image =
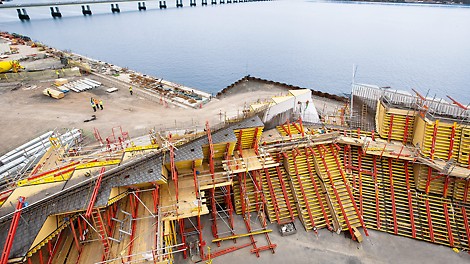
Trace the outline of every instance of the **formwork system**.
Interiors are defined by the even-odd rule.
[[[170,132],[163,134],[150,133],[150,143],[140,145],[130,140],[127,134],[118,129],[104,141],[97,131],[95,137],[105,151],[95,155],[103,158],[94,160],[90,153],[85,162],[68,157],[66,165],[41,172],[35,170],[34,175],[41,175],[18,187],[8,199],[13,203],[22,193],[20,188],[37,188],[36,179],[47,176],[72,172],[68,179],[43,184],[57,184],[59,192],[35,201],[33,197],[25,197],[31,204],[24,207],[24,198],[1,218],[3,249],[2,264],[7,260],[32,263],[134,263],[146,261],[157,263],[172,263],[184,257],[196,261],[209,261],[218,256],[249,247],[251,253],[259,257],[267,252],[275,253],[276,245],[270,236],[272,224],[282,227],[299,219],[304,229],[315,236],[322,227],[337,233],[343,231],[358,243],[369,235],[368,228],[469,251],[470,231],[467,213],[470,209],[468,194],[470,187],[468,110],[464,107],[427,101],[419,96],[386,94],[380,91],[376,104],[376,131],[351,130],[344,127],[308,126],[298,119],[280,124],[274,129],[278,136],[265,136],[265,126],[256,114],[239,121],[211,127],[208,123],[191,137],[184,138]],[[203,220],[209,220],[211,238],[203,234]],[[239,238],[248,238],[250,243],[233,245]],[[234,224],[238,214],[243,220],[243,228]],[[29,227],[17,220],[19,216],[31,221]],[[210,251],[207,246],[218,249]]]

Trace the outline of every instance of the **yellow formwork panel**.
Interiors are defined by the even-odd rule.
[[[461,130],[460,146],[458,154],[458,163],[465,167],[470,167],[469,160],[470,162],[470,127],[468,126],[464,126]]]
[[[75,171],[64,172],[66,173],[60,173],[60,171],[55,174],[30,180],[27,179],[23,180],[17,182],[17,186],[22,187],[20,186],[25,186],[41,184],[42,184],[65,181],[69,179],[73,173]]]
[[[213,144],[214,154],[214,159],[224,159],[227,151],[227,144],[229,144],[228,152],[228,156],[232,156],[235,148],[236,142],[222,142],[224,143]],[[202,148],[204,157],[204,161],[209,159],[209,145],[202,146]]]
[[[263,127],[255,127],[253,128],[249,128],[234,130],[234,132],[237,138],[237,143],[235,147],[236,148],[238,149],[239,145],[240,143],[241,145],[242,149],[249,149],[253,148],[253,143],[254,145],[255,140],[259,143],[263,131]],[[242,134],[241,139],[239,135],[241,130]],[[255,137],[255,133],[256,131],[256,135]]]
[[[415,116],[415,111],[405,111],[401,109],[387,108],[381,102],[378,106],[378,111],[376,115],[376,124],[380,137],[384,139],[388,139],[389,132],[391,127],[391,133],[390,137],[393,140],[403,141],[405,136],[404,132],[406,127],[408,131],[407,134],[407,142],[411,142],[413,138],[413,132]],[[406,120],[408,116],[408,125]]]
[[[116,165],[120,163],[121,161],[121,159],[112,159],[114,160],[100,161],[95,161],[77,165],[76,167],[77,171],[79,169],[85,169],[95,167],[101,167],[105,166]]]

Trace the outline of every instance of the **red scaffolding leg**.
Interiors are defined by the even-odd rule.
[[[426,186],[426,190],[425,188],[426,194],[429,194],[430,188],[430,184],[432,180],[432,168],[430,167],[428,167],[428,172]]]
[[[21,215],[22,210],[23,206],[25,199],[26,198],[21,196],[18,198],[18,202],[11,222],[9,231],[8,232],[7,237],[2,254],[0,262],[1,264],[5,264],[9,261],[8,260],[13,243]]]
[[[389,143],[390,143],[392,134],[393,126],[394,115],[392,113],[390,116],[390,121],[389,125],[388,136],[387,138]]]
[[[77,235],[75,229],[74,224],[72,219],[70,219],[70,224],[72,231],[73,236],[75,244],[76,247],[78,252],[81,252],[81,249],[79,241],[77,237]]]
[[[377,176],[378,178],[377,167],[377,156],[374,155],[373,158],[373,173],[375,192],[376,210],[376,219],[377,227],[380,231],[381,227],[380,211],[379,194],[378,181]]]
[[[303,122],[301,117],[300,116],[298,122],[299,120],[300,131],[303,138],[305,134],[304,131]]]
[[[389,175],[390,187],[391,198],[392,206],[392,212],[394,229],[394,233],[397,234],[398,232],[397,220],[396,211],[395,196],[394,187],[393,176],[392,163],[392,159],[390,158],[388,158]]]
[[[342,177],[343,181],[344,184],[348,193],[354,208],[357,215],[363,228],[364,232],[366,236],[369,236],[365,223],[364,223],[362,215],[359,212],[355,201],[349,186],[345,175],[343,169],[342,169],[338,159],[337,154],[331,144],[330,147],[331,152],[333,155],[335,162]]]
[[[410,220],[412,231],[412,237],[415,238],[416,238],[416,229],[414,219],[413,209],[412,196],[410,185],[410,177],[408,167],[408,161],[405,161],[404,165],[405,165],[406,186],[407,188],[408,204],[409,210]]]
[[[453,247],[454,247],[454,240],[452,232],[452,228],[450,223],[450,219],[449,219],[447,203],[444,202],[443,206],[444,210],[444,211],[446,222],[448,234],[450,246]]]
[[[303,198],[309,217],[310,220],[312,224],[313,229],[316,234],[318,234],[318,232],[312,215],[308,199],[307,198],[304,189],[298,170],[296,159],[296,158],[299,153],[298,149],[297,148],[292,151],[292,155],[294,167],[296,175],[299,185]]]
[[[332,230],[328,216],[326,212],[325,207],[323,203],[322,198],[320,195],[320,193],[312,172],[311,166],[309,158],[309,155],[313,154],[313,150],[310,148],[309,149],[305,148],[305,152],[307,165],[308,170],[310,179],[315,191],[316,196],[322,211],[323,216],[325,220],[328,230]],[[307,151],[310,150],[311,154]]]
[[[259,128],[257,127],[256,126],[254,133],[252,145],[252,147],[255,151],[255,152],[258,156],[258,132]]]
[[[217,218],[217,207],[215,201],[215,187],[214,187],[210,189],[210,195],[211,207],[212,225],[211,230],[212,228],[212,234],[215,239],[220,238],[218,237]],[[217,246],[220,247],[220,242],[217,242]]]
[[[430,238],[432,242],[435,242],[434,235],[432,220],[430,212],[430,207],[429,202],[427,197],[425,201],[427,217],[428,221],[429,228]]]
[[[320,154],[321,159],[326,171],[332,188],[335,194],[336,199],[340,208],[344,219],[347,225],[350,232],[351,236],[353,240],[356,240],[356,237],[348,219],[346,213],[342,204],[341,199],[337,191],[331,175],[326,162],[323,154],[321,154],[321,149],[319,145],[317,145],[317,148]]]
[[[182,219],[178,219],[178,224],[180,228],[181,242],[183,244],[181,248],[178,249],[185,249],[186,247],[186,239],[184,223],[184,218]],[[183,258],[186,259],[187,257],[187,251],[185,250],[183,250]]]

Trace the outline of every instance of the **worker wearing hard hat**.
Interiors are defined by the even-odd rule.
[[[131,85],[129,88],[130,95],[132,96],[133,94],[133,90]]]

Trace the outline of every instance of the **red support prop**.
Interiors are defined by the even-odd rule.
[[[463,109],[464,110],[469,110],[469,108],[460,103],[448,95],[446,96],[455,104],[459,107]]]
[[[43,257],[42,249],[40,249],[39,252],[39,260],[40,264],[44,264]]]
[[[447,203],[444,203],[443,205],[444,211],[446,222],[446,223],[448,234],[449,239],[450,247],[454,247],[454,240],[452,232],[452,227],[450,223],[450,219],[449,219]]]
[[[445,176],[444,186],[443,195],[444,198],[447,198],[448,188],[450,180],[450,177],[449,176]]]
[[[425,188],[426,194],[429,194],[430,188],[430,184],[432,180],[431,175],[432,177],[432,168],[430,167],[428,167],[428,172],[426,186],[426,190]]]
[[[375,130],[372,130],[371,135],[372,141],[375,141]]]
[[[269,191],[272,198],[273,204],[274,209],[276,217],[276,220],[278,224],[282,224],[280,222],[279,211],[280,211],[276,196],[273,189],[271,178],[269,172],[267,168],[264,168],[265,173],[267,182],[268,184]]]
[[[73,219],[68,220],[70,221],[70,225],[72,230],[73,237],[75,242],[75,246],[76,246],[78,252],[81,252],[81,249],[80,244],[77,237],[73,221],[71,220]]]
[[[257,127],[256,126],[253,137],[252,147],[255,151],[257,154],[258,150],[258,132],[259,128]]]
[[[467,203],[468,193],[470,183],[470,179],[467,179],[466,181],[463,200],[466,204]]]
[[[298,122],[299,120],[300,131],[303,138],[305,135],[304,131],[303,122],[301,117],[300,116]]]
[[[243,150],[242,143],[242,137],[243,131],[244,130],[240,129],[237,141],[238,141],[238,149],[240,153],[241,155],[242,153],[242,148]]]
[[[455,121],[454,124],[453,124],[450,138],[449,151],[448,156],[448,160],[450,160],[452,158],[453,154],[454,141],[455,139],[456,125],[457,125]]]
[[[180,249],[185,249],[186,247],[186,238],[184,224],[184,218],[178,220],[178,224],[180,228],[181,243],[183,244]],[[187,250],[183,250],[183,258],[186,259],[187,257]]]
[[[278,165],[276,168],[276,169],[283,194],[285,202],[289,212],[291,220],[294,221],[294,216],[293,211],[291,206],[290,201],[287,194],[286,184],[283,179],[281,170],[280,169]]]
[[[358,161],[359,173],[358,171],[359,179],[359,211],[362,218],[363,215],[363,204],[362,185],[362,152],[361,147],[359,147],[358,152]]]
[[[335,162],[342,177],[343,181],[344,184],[348,193],[354,208],[357,215],[363,228],[364,232],[366,236],[369,236],[367,229],[363,220],[363,218],[361,214],[360,215],[355,201],[349,186],[345,175],[343,169],[342,169],[338,159],[337,155],[332,146],[331,144],[330,147],[331,152],[333,155]]]
[[[380,231],[381,227],[380,211],[379,194],[378,183],[377,174],[378,176],[377,169],[377,156],[373,155],[373,174],[375,191],[376,209],[376,221],[377,227]]]
[[[403,141],[403,145],[406,145],[408,140],[409,126],[410,116],[406,116],[405,124],[404,133]]]
[[[220,237],[218,236],[217,219],[217,208],[215,200],[215,187],[214,187],[210,189],[209,194],[210,192],[211,208],[212,224],[211,228],[213,237],[216,239]],[[217,246],[220,247],[220,242],[217,242]]]
[[[93,209],[93,207],[97,197],[101,183],[103,175],[105,171],[105,167],[102,167],[100,171],[100,173],[96,181],[95,186],[86,211],[85,215],[88,219],[90,217]]]
[[[322,161],[326,171],[332,188],[335,194],[335,196],[339,206],[340,206],[343,217],[347,225],[350,232],[351,236],[353,240],[356,240],[356,237],[348,219],[346,213],[342,204],[341,199],[338,193],[336,188],[332,177],[327,164],[325,160],[323,155],[321,153],[321,149],[319,145],[317,145],[317,148],[321,156]]]
[[[174,183],[175,187],[175,192],[176,202],[178,202],[178,174],[176,169],[175,160],[174,148],[173,144],[170,143],[170,167],[171,171],[172,179]],[[170,133],[169,137],[169,141],[171,142],[171,139],[172,137]]]
[[[398,234],[397,218],[396,213],[395,195],[394,188],[393,176],[392,165],[392,159],[390,158],[388,158],[389,175],[390,187],[391,196],[392,206],[392,212],[394,228],[394,233],[397,234]]]
[[[0,261],[1,264],[5,264],[9,261],[8,260],[15,236],[21,215],[23,206],[25,201],[25,197],[21,196],[18,199],[18,201],[10,226],[4,246],[4,247]]]
[[[393,128],[393,124],[394,116],[392,113],[390,116],[390,120],[388,134],[387,140],[389,144],[391,140],[391,138]]]
[[[303,185],[299,174],[296,160],[296,156],[293,155],[293,161],[295,172],[299,185],[302,195],[309,217],[310,220],[312,224],[314,232],[317,234],[318,234],[318,232],[312,215],[308,199],[307,199]],[[298,153],[298,149],[296,147],[292,152],[297,151]]]
[[[470,248],[470,229],[468,221],[468,219],[465,207],[463,206],[462,205],[461,210],[462,215],[464,222],[465,230],[466,230],[467,244],[469,246],[469,250]],[[470,249],[469,251],[468,251],[470,255]]]
[[[213,185],[214,183],[214,159],[214,151],[211,134],[209,123],[207,120],[206,125],[206,130],[208,139],[209,147],[209,156],[210,172],[212,176]]]
[[[434,160],[435,148],[437,134],[438,126],[438,120],[436,120],[434,126],[432,138],[430,154],[431,158],[431,160]]]
[[[292,124],[302,135],[303,138],[303,131],[302,133],[303,129],[301,127],[294,122]]]
[[[325,207],[322,200],[318,187],[314,178],[309,158],[309,154],[308,150],[310,150],[312,153],[313,155],[313,150],[310,148],[307,150],[307,148],[305,148],[305,152],[307,165],[308,170],[310,179],[314,188],[316,196],[322,211],[323,216],[325,220],[328,230],[332,230],[328,216],[326,212]]]
[[[432,220],[430,212],[430,207],[429,202],[427,197],[425,201],[427,217],[428,221],[429,228],[430,238],[432,242],[435,242],[434,235]]]
[[[416,229],[414,219],[413,209],[411,188],[410,185],[410,177],[408,167],[408,161],[405,161],[404,166],[405,164],[404,170],[405,168],[406,183],[407,189],[408,203],[410,219],[412,231],[412,237],[415,238],[416,238]]]

